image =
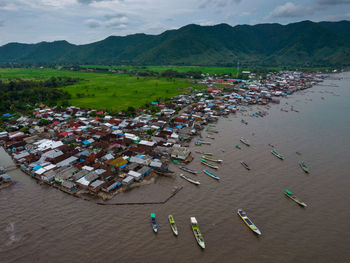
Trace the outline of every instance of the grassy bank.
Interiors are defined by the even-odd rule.
[[[123,110],[130,106],[137,108],[158,98],[165,99],[183,93],[186,88],[190,87],[198,87],[185,79],[173,79],[171,80],[163,78],[147,78],[134,76],[130,76],[125,74],[87,73],[83,72],[48,69],[0,69],[0,80],[5,81],[16,78],[27,79],[48,79],[52,77],[62,77],[67,76],[81,79],[78,83],[73,85],[61,88],[71,94],[72,98],[69,102],[73,105],[88,108],[92,108],[108,110]]]

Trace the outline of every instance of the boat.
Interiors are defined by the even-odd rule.
[[[169,215],[168,217],[170,225],[174,235],[177,236],[178,236],[178,231],[177,227],[175,223],[175,221],[172,215]]]
[[[237,149],[241,149],[241,147],[237,144],[235,146]]]
[[[209,163],[204,159],[201,159],[201,163],[209,167],[214,169],[218,169],[219,167]]]
[[[184,174],[180,174],[180,178],[181,177],[186,180],[196,185],[199,185],[200,183],[201,182],[194,180],[196,179],[193,179],[190,177]]]
[[[203,140],[204,139],[199,139],[198,142],[202,144],[205,144],[210,145],[211,143],[211,142]]]
[[[179,168],[185,171],[193,174],[197,174],[197,171],[195,170],[193,170],[184,166],[180,166]]]
[[[206,131],[210,133],[218,133],[218,131],[217,130],[209,129],[207,127]]]
[[[307,205],[296,197],[290,190],[286,189],[284,193],[285,193],[285,195],[294,201],[298,204],[303,207],[306,207]]]
[[[241,136],[240,141],[247,146],[251,146],[250,145],[247,140],[242,137]]]
[[[203,144],[201,142],[197,141],[195,141],[194,145],[197,146],[201,146]]]
[[[206,169],[204,169],[203,172],[213,178],[218,180],[221,178],[219,177],[213,173]]]
[[[198,223],[195,217],[191,217],[190,220],[192,229],[197,242],[200,247],[204,249],[205,248],[205,244],[204,239],[199,229],[198,224]]]
[[[311,171],[309,169],[304,162],[300,162],[299,164],[301,168],[302,168],[305,173],[309,173]]]
[[[241,209],[238,209],[238,214],[245,223],[252,231],[258,235],[261,235],[261,232],[247,216],[245,212]]]
[[[207,135],[206,137],[214,140],[215,138],[211,136]]]
[[[240,162],[244,168],[247,168],[245,169],[250,170],[250,168],[244,161],[240,161]]]
[[[278,153],[277,151],[273,150],[272,149],[271,153],[278,158],[282,160],[284,160],[284,156]]]
[[[220,163],[223,161],[214,157],[208,156],[203,155],[202,158],[202,159],[206,159],[204,160],[215,162]]]
[[[212,156],[213,154],[209,152],[205,152],[197,150],[195,150],[195,152],[201,154],[209,156]]]
[[[158,231],[158,225],[156,221],[156,218],[155,213],[151,213],[150,215],[151,217],[151,221],[153,230],[156,234]]]

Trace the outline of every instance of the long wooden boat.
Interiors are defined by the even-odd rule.
[[[261,235],[261,232],[255,225],[247,216],[245,212],[242,209],[238,209],[238,214],[245,223],[252,231],[258,235]]]
[[[185,171],[193,174],[197,174],[197,171],[195,170],[193,170],[184,166],[180,166],[179,168]]]
[[[156,219],[155,213],[152,213],[150,214],[152,226],[154,232],[157,233],[158,231],[158,225]]]
[[[250,170],[250,168],[244,161],[240,161],[241,165],[248,170]]]
[[[272,149],[271,153],[278,158],[282,160],[284,160],[284,156],[278,153],[277,151],[273,150]]]
[[[195,152],[201,154],[209,156],[212,156],[213,154],[209,152],[205,152],[197,150],[195,150]]]
[[[241,147],[237,144],[235,146],[237,149],[241,149]]]
[[[219,159],[211,156],[207,156],[203,155],[202,158],[202,159],[206,159],[204,160],[215,162],[220,163],[223,161]]]
[[[200,139],[197,141],[202,144],[205,144],[210,145],[211,143],[211,142]]]
[[[247,146],[251,146],[250,145],[247,140],[242,137],[241,136],[240,141]]]
[[[307,205],[295,196],[290,190],[286,189],[284,192],[286,196],[293,200],[294,201],[298,204],[303,207],[306,207]]]
[[[209,163],[204,159],[201,159],[201,162],[202,164],[214,169],[218,169],[219,167]]]
[[[299,163],[300,167],[302,168],[305,173],[309,173],[311,171],[309,169],[303,161]]]
[[[203,237],[199,229],[198,224],[198,223],[195,217],[191,217],[190,220],[192,229],[197,242],[200,247],[204,249],[205,247],[205,242]]]
[[[172,231],[175,236],[178,236],[178,231],[177,227],[175,223],[175,221],[172,215],[169,215],[168,217],[169,221]]]
[[[216,130],[207,128],[206,131],[210,133],[218,133],[218,131]]]
[[[184,174],[180,174],[180,178],[181,177],[186,180],[196,185],[199,185],[200,183],[201,182],[194,180],[196,179],[193,179],[190,177]]]
[[[218,180],[221,178],[218,176],[206,169],[204,169],[203,172],[213,178]]]

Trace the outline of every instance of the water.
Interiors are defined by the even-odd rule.
[[[349,206],[350,200],[349,158],[350,154],[350,73],[346,73],[343,80],[327,80],[324,84],[283,99],[280,105],[272,105],[268,115],[263,118],[243,116],[248,122],[248,126],[241,124],[241,114],[220,119],[215,128],[221,131],[214,136],[213,145],[191,148],[212,152],[224,162],[216,173],[221,178],[219,182],[201,173],[195,177],[202,183],[198,187],[178,178],[159,178],[155,184],[144,186],[116,198],[125,201],[141,201],[156,198],[164,200],[174,186],[182,185],[183,189],[167,203],[162,205],[104,206],[78,199],[46,186],[41,186],[18,170],[9,173],[17,182],[14,186],[0,191],[0,262],[7,262],[294,262],[350,262]],[[190,227],[190,216],[196,217],[206,242],[206,249],[202,251],[196,243]],[[246,227],[236,213],[238,208],[242,208],[263,233],[258,238]],[[283,196],[283,192],[287,187],[309,205],[306,209],[300,208],[297,204]],[[173,214],[179,229],[179,237],[173,237],[167,219],[168,214]],[[153,234],[149,217],[150,212],[156,212],[159,225],[159,234]],[[205,167],[199,164],[200,155],[194,153],[195,159],[188,167],[202,171]],[[241,135],[250,141],[251,147],[242,146],[242,151],[235,148]],[[274,145],[278,152],[287,157],[283,162],[270,153],[271,148],[268,144]],[[303,159],[312,171],[309,175],[304,173],[297,164]],[[8,165],[12,161],[1,151],[0,165]],[[299,112],[282,112],[280,108],[289,109],[292,104]],[[240,160],[247,162],[253,170],[247,171],[241,165]],[[338,87],[323,86],[336,83]],[[173,165],[171,169],[180,171]]]

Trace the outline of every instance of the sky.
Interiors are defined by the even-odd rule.
[[[159,34],[167,30],[179,28],[188,24],[211,25],[226,23],[233,26],[240,24],[247,24],[251,25],[263,23],[275,23],[286,24],[305,20],[320,21],[331,21],[350,20],[350,0],[291,0],[287,1],[279,0],[0,0],[0,46],[10,42],[35,43],[43,41],[65,40],[74,44],[85,44],[101,40],[111,35],[122,36],[136,33]]]

